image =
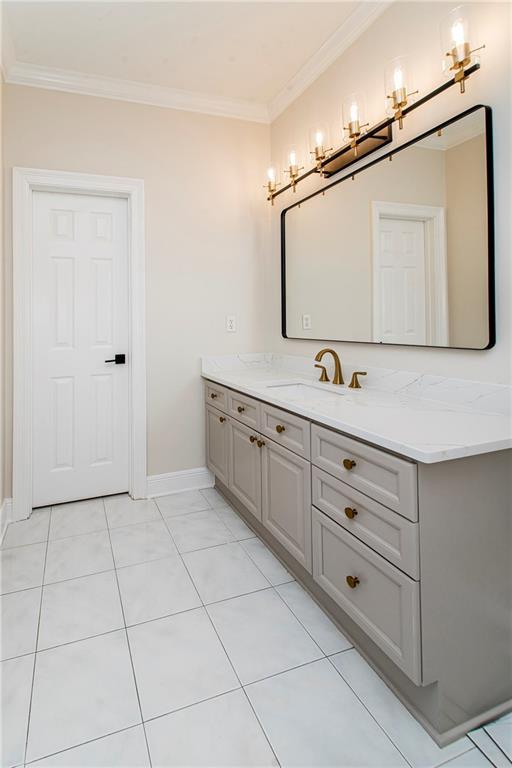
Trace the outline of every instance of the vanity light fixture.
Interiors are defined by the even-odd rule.
[[[301,166],[299,167],[298,155],[296,149],[293,147],[288,151],[287,162],[288,167],[283,171],[289,175],[290,183],[293,192],[296,193],[296,185],[299,174],[304,168]]]
[[[468,77],[466,70],[471,64],[472,56],[475,52],[485,48],[484,44],[472,50],[469,40],[470,33],[469,10],[466,6],[458,6],[450,12],[442,24],[441,29],[441,38],[444,55],[443,68],[446,73],[455,72],[454,81],[460,84],[460,92],[465,93],[465,81]]]
[[[326,146],[329,142],[326,129],[323,127],[317,126],[310,131],[310,153],[315,163],[316,170],[323,176],[323,164],[332,150],[332,147],[326,148]]]
[[[416,95],[419,91],[408,92],[408,82],[407,63],[405,57],[397,57],[391,61],[386,69],[385,79],[386,83],[386,97],[388,104],[393,110],[394,120],[398,121],[399,129],[403,129],[403,109],[407,106],[409,97]]]
[[[353,94],[344,101],[342,111],[343,123],[343,127],[351,141],[351,146],[354,151],[354,156],[357,157],[358,151],[357,146],[357,142],[363,131],[370,123],[363,123],[363,98],[358,94]]]
[[[270,201],[273,206],[274,204],[274,198],[278,187],[280,183],[278,180],[278,170],[276,165],[270,165],[267,169],[267,181],[266,185],[264,185],[267,191],[267,201]]]

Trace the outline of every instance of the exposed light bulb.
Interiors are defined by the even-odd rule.
[[[268,181],[269,181],[273,184],[275,183],[276,179],[276,172],[274,167],[270,167],[267,169],[267,173]]]
[[[350,106],[350,122],[357,122],[359,118],[359,111],[357,103],[353,102]]]
[[[452,25],[451,30],[451,34],[454,46],[459,46],[463,45],[466,41],[465,40],[464,26],[461,20],[459,19]]]
[[[289,153],[289,165],[292,166],[296,166],[297,164],[297,158],[295,150],[291,150]]]
[[[317,131],[315,134],[315,146],[318,148],[322,148],[324,139],[322,131]]]
[[[403,70],[399,67],[394,70],[393,74],[394,90],[397,91],[404,87],[404,79]]]

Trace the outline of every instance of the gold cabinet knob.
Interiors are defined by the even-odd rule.
[[[261,448],[265,445],[265,442],[261,440],[258,440],[257,443],[258,447]]]
[[[357,587],[357,586],[360,582],[360,579],[356,576],[352,576],[350,575],[346,577],[346,582],[349,587],[353,589]]]
[[[218,394],[212,392],[210,395],[211,399],[216,399],[218,396]]]
[[[238,413],[243,413],[245,411],[245,407],[241,406],[238,406],[237,409]]]
[[[285,431],[285,426],[283,425],[278,424],[276,427],[276,432],[280,434]]]
[[[252,434],[249,438],[250,442],[253,443],[258,439],[254,436]]]
[[[356,466],[356,462],[354,460],[350,459],[344,459],[342,463],[343,463],[343,467],[347,470],[351,470]]]
[[[345,507],[345,511],[344,509],[346,515],[348,519],[353,519],[357,516],[358,512],[355,508]]]
[[[224,423],[226,420],[226,418],[222,416],[220,417],[219,418],[220,423]]]

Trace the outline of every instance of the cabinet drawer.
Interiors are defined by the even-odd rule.
[[[312,467],[312,503],[336,522],[399,568],[414,578],[419,579],[419,553],[418,524],[411,522],[320,469]]]
[[[418,520],[417,505],[417,476],[416,465],[373,447],[368,446],[358,441],[313,424],[311,444],[312,463],[360,491],[413,521]]]
[[[233,391],[228,390],[228,412],[235,418],[253,428],[259,430],[260,422],[260,405],[259,401]]]
[[[215,384],[211,382],[206,382],[205,391],[205,398],[206,402],[224,411],[227,411],[227,389],[226,389],[220,385]]]
[[[262,402],[261,409],[261,427],[260,431],[273,440],[305,458],[310,458],[310,423],[306,420],[266,404]]]
[[[421,684],[420,647],[419,585],[352,536],[321,512],[313,508],[313,577],[319,584],[415,684]],[[356,579],[354,588],[348,584],[347,578]]]

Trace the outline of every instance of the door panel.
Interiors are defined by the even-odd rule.
[[[229,426],[228,419],[225,415],[213,408],[207,406],[206,410],[207,466],[215,475],[218,479],[226,485],[229,485]]]
[[[33,318],[34,340],[33,367],[34,394],[33,407],[33,507],[126,491],[129,486],[129,356],[125,366],[105,363],[117,353],[127,353],[129,342],[127,223],[127,203],[124,199],[83,195],[34,192],[33,288]]]
[[[230,442],[229,451],[229,488],[258,520],[261,520],[261,452],[256,439],[250,439],[258,437],[254,430],[234,420],[229,420],[229,427]]]
[[[311,573],[312,569],[311,534],[311,486],[309,462],[286,449],[268,440],[263,451],[262,483],[263,487],[262,522],[286,549]]]
[[[375,277],[374,295],[374,341],[383,342],[422,345],[426,344],[427,327],[426,308],[426,271],[424,222],[410,219],[379,218],[378,251],[375,255],[374,273]]]

